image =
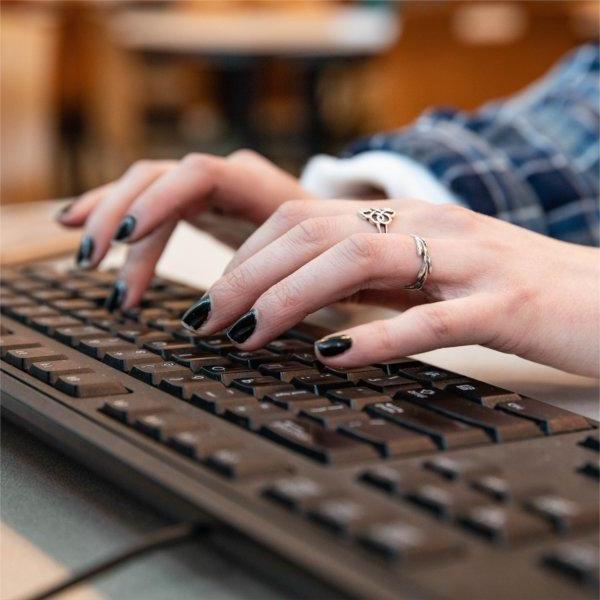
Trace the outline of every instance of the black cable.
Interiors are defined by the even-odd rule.
[[[77,571],[71,576],[41,592],[31,596],[25,600],[44,600],[74,586],[92,578],[120,564],[145,553],[193,538],[209,534],[215,530],[213,524],[195,523],[180,523],[169,525],[148,534],[131,546],[112,556],[100,561],[95,564]]]

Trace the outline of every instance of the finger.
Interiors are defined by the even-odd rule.
[[[414,282],[416,274],[421,266],[421,258],[416,255],[414,241],[411,237],[395,234],[356,234],[337,244],[270,288],[257,299],[251,311],[242,316],[228,331],[229,338],[248,351],[264,345],[300,321],[307,315],[331,303],[354,294],[361,289],[399,289]],[[464,285],[464,277],[473,277],[475,270],[467,268],[460,244],[453,240],[433,239],[430,244],[430,250],[438,259],[428,282],[435,286],[446,286],[450,283],[459,288]],[[451,255],[452,261],[443,260]]]
[[[109,311],[125,310],[139,304],[148,286],[154,275],[155,267],[177,223],[176,219],[167,222],[147,236],[129,247],[127,258],[121,270],[113,288],[106,301],[105,306]]]
[[[96,266],[104,256],[109,248],[118,226],[122,223],[123,218],[134,199],[153,182],[169,170],[173,168],[176,163],[172,161],[140,161],[132,166],[95,207],[87,217],[85,229],[77,259],[78,267],[89,268]]]
[[[249,309],[257,298],[268,289],[340,241],[359,231],[369,232],[370,226],[364,221],[360,221],[353,215],[342,215],[338,218],[319,217],[307,220],[300,223],[213,284],[205,297],[200,299],[201,309],[194,304],[183,317],[183,322],[186,327],[199,330],[203,334],[211,334],[224,328]]]
[[[403,229],[398,229],[397,224],[401,222],[407,212],[415,210],[429,204],[416,200],[388,201],[380,200],[376,202],[360,200],[297,200],[284,203],[275,212],[239,249],[224,271],[226,274],[270,243],[306,219],[320,217],[331,217],[341,215],[352,215],[357,224],[367,222],[360,218],[357,212],[365,208],[391,206],[403,217],[394,222],[394,228],[389,231],[407,231]],[[373,231],[373,225],[368,225],[368,230]]]
[[[322,339],[315,343],[315,351],[323,362],[332,366],[355,367],[393,359],[441,348],[472,344],[486,344],[496,335],[499,312],[496,297],[486,294],[480,294],[471,296],[417,306],[391,319],[381,320],[358,326]]]
[[[78,227],[82,226],[90,213],[94,208],[111,190],[114,186],[116,182],[112,182],[93,189],[83,194],[78,198],[64,205],[55,216],[56,220],[66,227]]]

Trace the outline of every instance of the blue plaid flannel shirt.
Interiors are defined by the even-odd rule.
[[[599,43],[589,43],[570,53],[542,79],[514,97],[486,105],[473,114],[447,109],[438,109],[425,113],[412,126],[356,141],[345,153],[347,157],[366,151],[381,150],[399,153],[421,163],[465,205],[476,211],[502,219],[561,240],[588,245],[599,245],[600,111]]]

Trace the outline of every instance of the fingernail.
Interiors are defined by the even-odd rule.
[[[348,336],[342,335],[327,338],[317,341],[315,344],[317,350],[320,355],[326,357],[338,355],[348,350],[352,345],[352,339]]]
[[[76,258],[76,263],[78,267],[84,269],[89,268],[91,261],[91,257],[93,253],[94,247],[94,242],[92,236],[87,235],[82,239]]]
[[[110,312],[114,312],[121,307],[125,299],[127,292],[127,286],[125,282],[121,280],[117,280],[110,294],[107,298],[104,304],[104,308]]]
[[[235,322],[227,332],[227,336],[236,343],[240,344],[246,341],[253,333],[257,324],[256,313],[255,309],[252,309]]]
[[[126,215],[118,227],[113,239],[119,241],[123,240],[129,237],[132,233],[135,227],[137,221],[135,217],[131,215]]]
[[[69,202],[69,203],[63,206],[55,213],[54,218],[59,221],[65,216],[66,216],[72,207],[75,203],[76,202]]]
[[[211,309],[211,301],[209,295],[205,293],[200,299],[190,306],[181,318],[182,323],[187,329],[196,330],[201,327],[208,317]]]

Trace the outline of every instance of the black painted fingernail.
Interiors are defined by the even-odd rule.
[[[323,339],[316,342],[315,346],[320,355],[326,357],[338,355],[348,350],[352,345],[352,340],[349,336],[344,335],[340,336],[336,336]]]
[[[76,263],[78,267],[84,269],[89,267],[91,263],[91,257],[93,253],[94,249],[94,241],[92,237],[87,235],[82,239],[76,258]]]
[[[104,308],[110,312],[114,312],[121,307],[125,299],[127,292],[127,286],[125,282],[121,280],[117,280],[110,294],[107,298],[104,304]]]
[[[120,241],[125,239],[129,237],[132,233],[135,227],[137,221],[135,217],[131,215],[127,215],[121,222],[113,238],[115,240]]]
[[[201,327],[208,318],[211,308],[211,301],[209,295],[205,293],[200,299],[190,306],[181,318],[182,324],[189,329],[195,330]]]
[[[61,220],[63,217],[67,215],[70,210],[75,203],[76,202],[69,202],[69,203],[63,206],[56,212],[55,217],[56,220]]]
[[[257,325],[256,310],[252,309],[235,322],[227,332],[227,336],[236,343],[240,344],[246,341],[253,333]]]

